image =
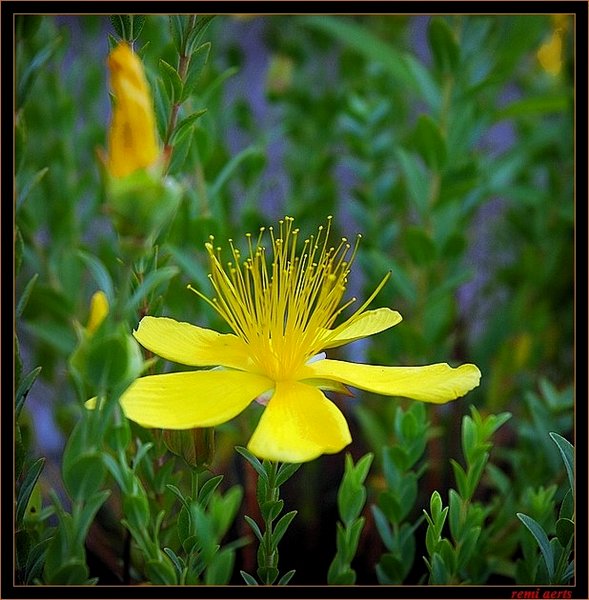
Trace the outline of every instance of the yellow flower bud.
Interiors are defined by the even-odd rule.
[[[107,316],[109,309],[108,299],[103,291],[98,291],[93,294],[90,303],[90,308],[88,322],[85,330],[90,334],[94,333]]]
[[[537,57],[541,65],[545,71],[554,76],[558,75],[560,72],[562,64],[562,44],[561,33],[558,31],[554,31],[549,41],[548,41],[541,46],[537,53]]]
[[[108,152],[107,169],[113,177],[122,177],[142,168],[148,167],[154,163],[158,157],[159,152],[156,140],[155,118],[152,98],[141,61],[126,42],[121,42],[108,56],[108,65],[110,72],[110,82],[115,97],[115,101],[108,142]]]

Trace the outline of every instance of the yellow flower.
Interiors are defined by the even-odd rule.
[[[230,240],[233,260],[223,267],[219,249],[213,246],[213,239],[206,244],[211,266],[210,279],[217,296],[210,300],[197,291],[226,321],[233,333],[225,334],[168,318],[147,316],[142,319],[134,336],[145,348],[168,360],[191,366],[216,368],[147,376],[137,379],[121,397],[121,405],[127,417],[146,427],[173,429],[214,426],[230,420],[241,412],[256,398],[265,408],[247,447],[258,457],[277,461],[300,462],[311,460],[324,453],[337,453],[352,441],[346,420],[336,405],[325,396],[322,390],[346,391],[345,385],[380,394],[406,397],[428,402],[443,403],[464,395],[479,384],[480,372],[476,365],[466,364],[454,369],[445,363],[416,367],[377,366],[327,359],[322,351],[386,330],[401,321],[401,314],[387,308],[367,310],[368,305],[387,280],[387,275],[367,301],[340,325],[335,324],[336,318],[355,301],[343,300],[357,245],[353,249],[344,238],[337,247],[329,246],[330,221],[299,248],[299,231],[293,227],[293,218],[285,217],[277,232],[269,228],[272,256],[270,260],[263,244],[264,228],[256,242],[248,233],[248,252],[245,260]]]
[[[108,58],[111,85],[115,98],[112,120],[109,135],[107,169],[113,177],[122,177],[130,174],[137,170],[152,165],[156,160],[159,154],[156,136],[154,111],[152,98],[141,61],[126,42],[121,42],[110,54]]]

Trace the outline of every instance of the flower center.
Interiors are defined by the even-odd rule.
[[[329,246],[330,216],[326,227],[321,226],[315,236],[305,239],[299,252],[299,230],[293,227],[294,218],[286,217],[279,224],[278,232],[269,227],[271,259],[267,258],[266,246],[261,245],[266,231],[263,227],[256,242],[247,233],[248,252],[245,259],[229,239],[233,259],[224,266],[221,261],[221,250],[213,246],[213,237],[206,245],[211,265],[210,279],[217,296],[210,300],[199,293],[223,318],[235,333],[245,341],[249,348],[256,368],[276,381],[296,378],[296,372],[309,359],[320,351],[337,316],[356,299],[342,302],[346,288],[348,275],[357,250],[358,241],[353,248],[344,237],[337,246]]]

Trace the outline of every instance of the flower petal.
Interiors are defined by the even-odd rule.
[[[379,309],[365,311],[348,326],[346,321],[341,325],[333,330],[335,337],[330,337],[328,342],[322,348],[329,348],[343,345],[359,339],[367,337],[385,330],[397,324],[402,320],[402,316],[396,311],[384,307]]]
[[[276,385],[276,390],[265,409],[248,445],[248,449],[260,458],[293,463],[309,461],[324,453],[337,453],[352,441],[347,423],[341,411],[316,388],[296,381],[279,381]]]
[[[392,367],[368,365],[327,359],[304,366],[304,379],[311,378],[332,379],[341,383],[379,394],[405,397],[427,402],[444,403],[462,396],[479,385],[481,373],[474,364],[465,364],[454,369],[445,363],[414,367]]]
[[[142,346],[161,357],[171,361],[190,366],[223,366],[247,370],[249,362],[247,348],[243,341],[233,334],[222,334],[215,331],[165,317],[158,317],[146,316],[140,322],[138,328],[133,334]]]
[[[219,370],[198,371],[171,373],[142,377],[136,380],[121,396],[120,402],[124,412],[127,417],[145,427],[172,429],[185,429],[218,425],[231,419],[244,410],[253,399],[274,385],[272,381],[262,376],[246,372]]]

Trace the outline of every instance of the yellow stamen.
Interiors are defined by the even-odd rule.
[[[216,310],[236,334],[246,342],[251,352],[251,358],[259,371],[276,381],[295,379],[298,370],[324,347],[327,332],[333,329],[335,320],[355,299],[344,301],[349,273],[357,252],[360,236],[353,247],[344,237],[337,246],[328,245],[332,218],[328,218],[326,227],[319,227],[317,234],[304,240],[300,249],[299,230],[293,227],[293,217],[287,217],[279,222],[278,232],[269,227],[271,258],[267,254],[263,241],[265,230],[261,229],[256,243],[251,234],[246,234],[248,254],[244,258],[230,239],[231,261],[222,265],[220,248],[215,248],[213,238],[205,245],[210,258],[211,272],[209,277],[216,295],[212,300],[193,289]],[[388,274],[375,292],[352,316],[351,320],[358,318],[387,280]]]

